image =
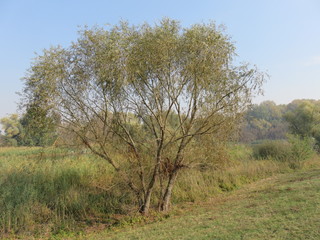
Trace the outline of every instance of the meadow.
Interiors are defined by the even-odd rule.
[[[241,192],[242,187],[254,182],[283,173],[293,173],[288,177],[301,176],[302,172],[294,176],[295,171],[287,162],[270,159],[255,159],[251,149],[243,145],[230,144],[228,151],[228,158],[223,166],[216,168],[207,168],[186,169],[187,173],[182,175],[174,189],[173,210],[170,214],[161,214],[153,211],[148,217],[144,217],[139,214],[134,204],[134,196],[123,184],[105,161],[82,149],[25,147],[13,148],[0,148],[0,233],[3,239],[64,239],[74,236],[78,239],[82,236],[89,236],[95,231],[101,231],[107,229],[107,234],[136,226],[143,225],[148,229],[159,225],[160,229],[176,225],[183,226],[191,231],[192,227],[188,223],[191,218],[200,223],[196,227],[202,229],[197,236],[189,235],[201,239],[213,225],[227,228],[221,232],[228,232],[232,226],[224,226],[226,222],[235,221],[242,221],[242,206],[246,201]],[[302,169],[314,169],[320,166],[318,156],[313,156],[304,162]],[[233,200],[227,205],[220,205],[214,202],[205,203],[209,199],[226,199],[221,202],[227,201],[231,192]],[[210,216],[206,206],[215,211],[216,207],[222,208],[217,223],[214,216]],[[187,233],[185,229],[181,229],[174,235],[162,235],[167,239],[171,237],[176,239],[181,238],[182,233]],[[150,235],[138,235],[145,231],[143,227],[138,233],[133,232],[132,239],[146,238]],[[270,191],[264,196],[266,201],[279,191],[273,192],[270,182]],[[232,213],[228,211],[232,204],[238,204],[239,212]],[[313,185],[318,184],[315,171],[310,171],[311,179],[315,178]],[[252,201],[252,211],[256,211],[256,206],[260,206],[259,202]],[[128,233],[124,230],[120,235],[112,235],[125,239]],[[260,224],[252,228],[263,227],[264,222]],[[297,193],[297,199],[301,195],[298,191],[291,191]],[[279,188],[289,188],[285,184]],[[179,220],[187,223],[180,225]],[[182,213],[183,217],[175,218]],[[204,219],[208,220],[210,224],[205,223]],[[240,239],[237,234],[234,239]],[[283,206],[279,205],[280,212]],[[224,236],[220,239],[229,239]],[[158,232],[152,230],[157,236]],[[93,239],[99,239],[96,235]]]
[[[227,194],[216,196],[205,202],[181,205],[176,211],[175,216],[160,222],[155,223],[142,226],[121,229],[117,231],[107,231],[89,235],[79,239],[99,240],[106,239],[208,239],[231,240],[284,239],[290,240],[307,239],[319,239],[320,231],[320,222],[319,218],[320,210],[320,170],[316,169],[278,175],[250,184],[240,189]]]

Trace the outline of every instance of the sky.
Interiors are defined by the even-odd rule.
[[[268,73],[270,77],[264,85],[264,95],[254,99],[255,104],[269,99],[279,104],[286,104],[295,99],[320,99],[320,0],[314,0],[188,0],[86,0],[0,0],[0,118],[18,112],[19,94],[23,88],[23,77],[30,66],[36,53],[40,54],[43,50],[57,45],[68,46],[77,39],[77,32],[84,26],[104,26],[117,24],[120,20],[126,20],[131,24],[139,25],[145,22],[152,24],[159,22],[164,17],[179,20],[184,28],[196,23],[207,23],[213,21],[226,27],[226,33],[230,36],[236,47],[238,56],[237,61],[246,62],[257,66],[260,70]]]

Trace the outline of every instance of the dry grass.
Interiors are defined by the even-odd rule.
[[[299,239],[318,239],[320,232],[320,223],[319,219],[320,209],[320,170],[310,170],[297,173],[293,173],[275,176],[249,185],[239,190],[213,198],[206,202],[201,204],[185,204],[180,207],[180,214],[177,214],[161,222],[114,231],[108,231],[86,236],[82,239],[93,239],[97,240],[102,239],[230,239],[234,240],[239,239],[286,239],[290,240]]]
[[[117,226],[133,226],[149,222],[156,222],[168,216],[156,213],[148,219],[132,213],[132,209],[136,209],[134,203],[134,197],[122,184],[117,185],[118,180],[105,162],[88,153],[82,153],[76,150],[53,148],[0,148],[0,232],[1,236],[20,236],[24,239],[62,239],[74,235],[78,236],[89,231]],[[252,160],[250,149],[236,145],[230,149],[230,161],[221,168],[201,170],[197,169],[186,169],[181,175],[174,189],[173,202],[173,207],[190,202],[201,204],[206,200],[223,192],[228,193],[238,189],[249,183],[285,172],[293,172],[286,163],[269,160]],[[320,167],[319,158],[315,157],[304,162],[304,168]],[[179,208],[182,212],[194,210]]]

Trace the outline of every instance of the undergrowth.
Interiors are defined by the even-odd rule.
[[[137,213],[135,197],[119,179],[105,161],[99,159],[95,156],[77,149],[49,148],[0,148],[0,235],[5,236],[12,236],[21,234],[29,236],[56,236],[71,233],[80,233],[85,229],[96,226],[108,227],[140,223],[148,220]],[[220,168],[191,168],[183,170],[174,189],[173,203],[192,202],[201,201],[218,193],[234,190],[245,184],[279,173],[292,171],[286,162],[267,160],[255,160],[252,156],[252,152],[249,148],[242,145],[229,145],[229,159],[227,164]],[[318,160],[314,157],[305,162],[305,167],[311,167],[318,166]],[[152,214],[151,221],[162,219],[165,215]],[[155,209],[157,203],[153,203]]]

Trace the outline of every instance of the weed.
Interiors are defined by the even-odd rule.
[[[59,239],[100,225],[109,228],[116,225],[121,226],[129,226],[166,219],[166,215],[155,212],[146,218],[136,213],[135,197],[128,189],[121,179],[117,179],[107,163],[91,154],[82,152],[76,149],[58,148],[0,148],[0,234],[51,236]],[[245,184],[283,172],[289,171],[288,164],[282,161],[258,160],[251,158],[251,153],[246,146],[229,145],[230,159],[228,164],[220,168],[186,168],[174,188],[173,204],[188,202],[200,202],[221,192],[230,191],[237,189]],[[304,167],[312,167],[319,166],[319,160],[315,158],[305,160]],[[159,195],[159,185],[153,190]],[[152,202],[155,209],[158,203]]]

